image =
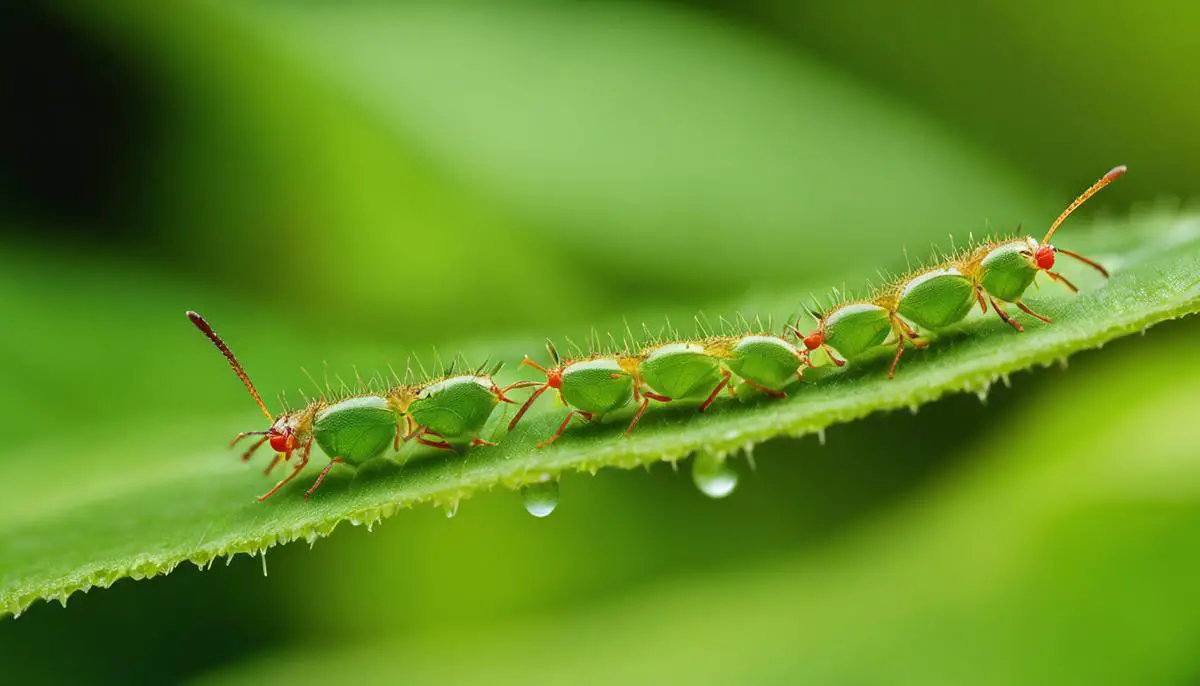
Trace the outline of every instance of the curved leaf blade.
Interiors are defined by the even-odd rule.
[[[1046,288],[1029,301],[1056,320],[1053,326],[1031,328],[1019,337],[998,321],[972,321],[938,341],[929,351],[908,356],[898,379],[888,382],[878,364],[866,363],[838,376],[797,388],[787,400],[723,404],[714,412],[697,416],[692,408],[669,409],[649,416],[630,439],[618,438],[623,425],[614,423],[573,432],[548,451],[532,447],[561,419],[561,408],[547,401],[498,448],[474,451],[462,457],[409,462],[378,461],[355,474],[335,472],[318,497],[306,505],[300,494],[308,486],[304,478],[264,506],[252,499],[269,484],[231,455],[212,448],[184,457],[162,448],[181,445],[217,445],[235,429],[230,425],[183,429],[141,439],[164,455],[159,467],[120,473],[121,456],[133,449],[127,436],[115,440],[111,448],[90,448],[88,459],[112,464],[111,481],[27,480],[31,489],[45,489],[0,507],[0,611],[17,614],[38,598],[66,599],[72,592],[167,572],[183,561],[206,565],[222,555],[263,553],[274,544],[326,536],[340,523],[371,524],[401,508],[429,501],[450,508],[476,492],[502,486],[510,489],[564,471],[636,466],[662,460],[678,461],[696,450],[727,454],[779,436],[807,434],[878,411],[917,406],[951,392],[979,391],[1011,372],[1051,363],[1167,320],[1200,311],[1200,218],[1156,216],[1112,226],[1071,244],[1114,268],[1108,284],[1080,278],[1085,292],[1072,298]],[[61,445],[24,455],[25,470],[37,470],[64,452]],[[784,315],[801,293],[782,301],[775,315]],[[498,430],[505,418],[498,414],[493,421]]]

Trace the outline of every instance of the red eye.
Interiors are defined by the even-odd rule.
[[[1049,270],[1054,266],[1055,258],[1055,251],[1052,245],[1043,245],[1037,249],[1034,260],[1038,268],[1044,270]]]
[[[824,341],[824,337],[822,331],[817,331],[810,334],[803,339],[805,347],[809,350],[813,350],[821,346]]]
[[[269,436],[269,442],[273,450],[279,453],[288,453],[295,449],[295,441],[294,436],[290,433],[271,433]]]

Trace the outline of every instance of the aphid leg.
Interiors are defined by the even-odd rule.
[[[638,410],[635,414],[625,432],[624,433],[625,437],[629,435],[640,420],[647,408],[650,400],[648,397],[643,396]]]
[[[920,339],[912,328],[903,320],[893,315],[892,320],[893,332],[897,340],[897,350],[892,362],[889,372],[888,379],[894,378],[898,363],[905,349],[906,343],[911,342],[915,348],[922,349],[928,346],[928,342]]]
[[[344,463],[342,459],[338,457],[335,457],[330,459],[313,484],[306,492],[303,499],[307,502],[310,497],[319,487],[327,475],[335,464]]]
[[[835,355],[831,347],[826,344],[822,344],[821,348],[827,355],[833,364],[838,367],[842,367],[846,364],[846,360],[842,359]]]
[[[282,487],[299,474],[307,464],[309,459],[312,441],[311,435],[306,442],[301,454],[301,456],[290,474],[283,479],[267,492],[258,498],[259,502],[262,502],[276,493]],[[286,461],[289,457],[286,453],[284,459]]]
[[[543,385],[533,392],[521,407],[508,425],[508,431],[512,431],[523,416],[540,395],[550,388],[549,383]]]
[[[1078,293],[1079,289],[1069,280],[1061,274],[1048,270],[1046,270],[1046,274],[1053,280],[1061,283],[1073,293]]]
[[[782,391],[770,389],[748,380],[743,379],[744,383],[759,390],[772,397],[779,398],[783,398],[788,397],[786,393]],[[800,380],[804,379],[800,376],[800,372],[797,372],[797,376]]]
[[[544,448],[555,442],[564,432],[569,424],[575,416],[579,416],[586,421],[590,421],[594,418],[592,414],[572,409],[560,425],[555,433],[549,438],[537,444],[537,448]]]
[[[1001,320],[1010,325],[1019,333],[1023,333],[1024,329],[1022,325],[1010,316],[1004,308],[993,298],[989,294],[988,299],[994,310],[1001,319]]]
[[[905,339],[902,335],[898,337],[896,352],[890,367],[888,377],[890,379],[894,378],[897,367],[905,348]]]
[[[438,438],[442,437],[422,426],[416,440],[419,444],[434,448],[456,452],[453,446],[447,440],[433,441],[424,438],[425,434]]]
[[[649,404],[650,400],[654,400],[660,402],[670,402],[671,398],[649,391],[638,391],[635,385],[635,399],[640,398],[640,405],[638,410],[623,435],[628,436],[641,419]]]
[[[921,338],[914,328],[902,319],[896,319],[900,327],[901,334],[909,340],[916,349],[923,349],[929,346],[929,341]]]
[[[1055,248],[1056,251],[1071,257],[1097,270],[1107,279],[1110,275],[1107,269],[1098,263],[1075,252],[1061,248]]]
[[[1021,301],[1016,301],[1014,304],[1022,311],[1038,319],[1045,323],[1051,323],[1051,319],[1032,310]]]
[[[987,303],[985,299],[984,293],[982,288],[976,288],[975,294],[980,307],[981,313],[986,315],[987,309]]]
[[[283,454],[279,453],[276,453],[271,461],[268,465],[263,471],[263,475],[265,476],[269,475],[276,465],[280,463],[283,459]]]
[[[700,405],[699,410],[700,412],[704,412],[715,400],[723,388],[730,387],[730,372],[727,370],[722,370],[722,379],[719,383],[713,390],[704,402]]]
[[[476,437],[470,442],[469,447],[481,447],[479,446],[494,447],[498,445],[498,444],[494,442],[488,441],[479,437]]]
[[[517,381],[502,388],[494,387],[493,391],[497,396],[500,401],[511,404],[518,404],[517,402],[507,397],[506,395],[508,391],[545,385],[541,382],[533,381]]]
[[[245,451],[241,457],[243,462],[248,462],[252,456],[270,437],[264,434],[259,440],[254,443]],[[268,432],[253,432],[258,433],[266,434]],[[247,434],[239,434],[239,440],[242,435],[249,435]],[[236,443],[238,439],[234,439],[234,443]]]
[[[248,431],[239,433],[235,438],[231,440],[228,447],[232,448],[244,438],[251,435],[262,436],[266,436],[270,433],[267,431]],[[261,441],[256,444],[256,446],[261,445]]]

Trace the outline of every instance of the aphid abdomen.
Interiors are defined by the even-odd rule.
[[[317,414],[313,427],[313,438],[329,458],[340,458],[354,466],[383,454],[394,441],[397,429],[397,417],[390,408],[386,399],[378,396],[363,396],[344,400],[325,408]]]
[[[892,331],[891,314],[881,306],[871,303],[856,303],[837,308],[824,319],[824,342],[848,359],[882,344]]]
[[[905,284],[899,298],[898,312],[909,320],[926,329],[941,329],[964,319],[976,303],[975,289],[970,280],[955,268],[945,268],[921,274]]]
[[[625,407],[633,401],[633,378],[613,359],[598,359],[569,364],[563,371],[560,391],[564,400],[573,408],[589,414],[602,415]]]
[[[753,335],[741,338],[730,349],[730,356],[725,362],[731,371],[743,379],[759,386],[772,390],[781,390],[795,381],[802,361],[794,346],[778,337]]]
[[[672,399],[705,398],[722,380],[720,361],[707,353],[701,345],[690,343],[674,343],[657,348],[640,361],[639,372],[644,382],[655,392]]]
[[[477,438],[499,401],[492,389],[490,379],[463,374],[425,387],[408,406],[408,413],[417,424],[451,442]]]
[[[1025,241],[1014,241],[997,246],[989,251],[980,263],[980,282],[987,293],[997,299],[1009,302],[1018,301],[1033,282],[1038,270],[1037,266],[1028,255],[1031,246]]]

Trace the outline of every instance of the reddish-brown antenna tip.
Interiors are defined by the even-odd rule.
[[[1127,167],[1124,165],[1116,166],[1104,175],[1103,180],[1105,183],[1109,183],[1123,174],[1127,171]]]
[[[241,365],[230,349],[220,337],[200,314],[190,310],[186,312],[189,319],[218,349],[226,358],[235,373],[245,386],[268,420],[273,420],[273,416],[267,408],[260,395]]]

